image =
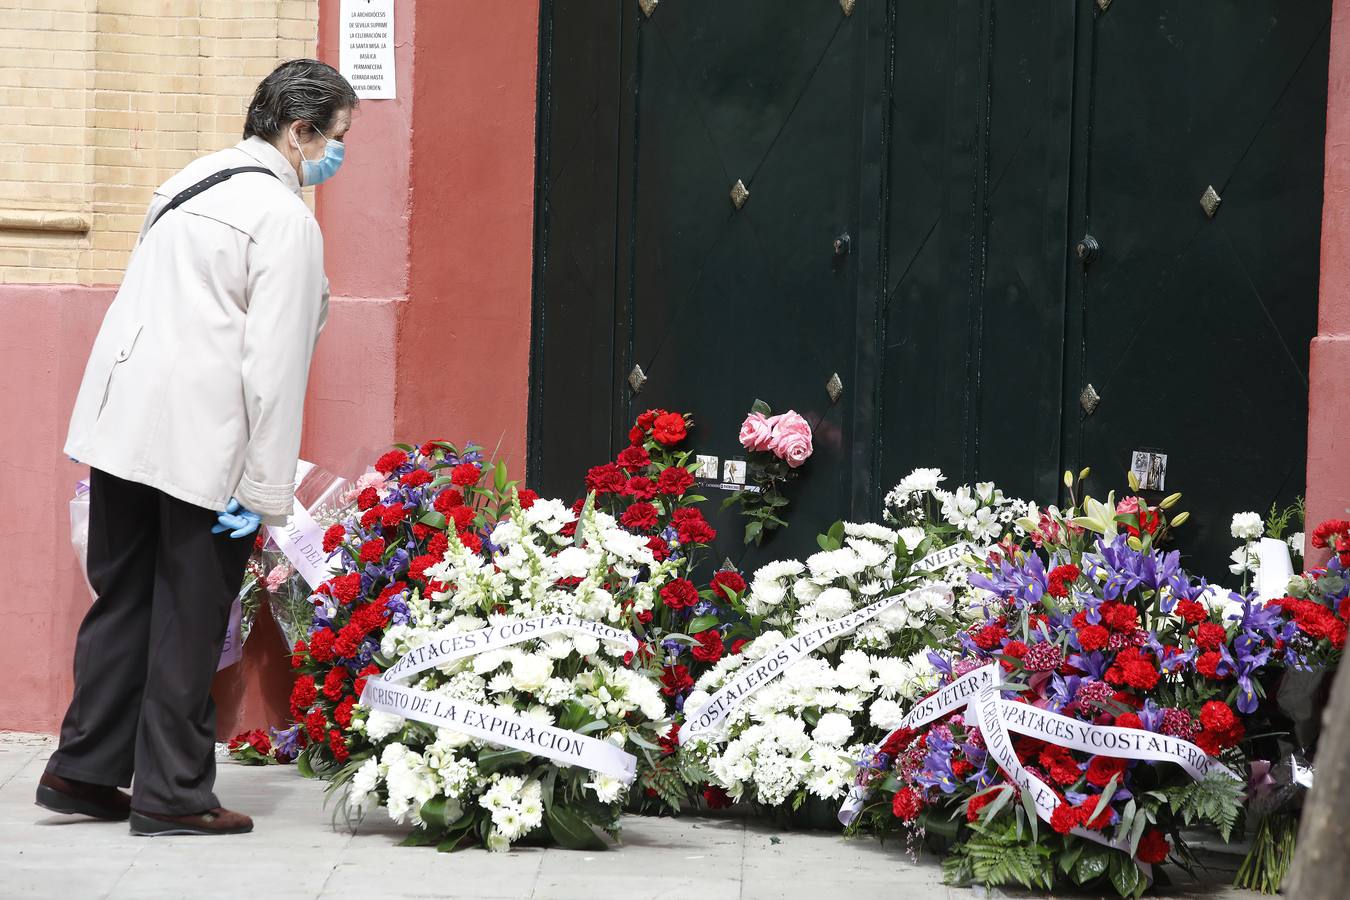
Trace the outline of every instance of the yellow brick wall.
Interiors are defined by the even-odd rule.
[[[281,60],[315,55],[319,0],[0,0],[0,129],[0,272],[5,283],[119,283],[153,188],[192,159],[239,141],[245,107],[258,81]],[[75,230],[82,221],[89,231]]]

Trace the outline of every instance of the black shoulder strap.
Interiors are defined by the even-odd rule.
[[[176,208],[202,192],[222,183],[237,174],[254,172],[266,174],[277,177],[273,171],[267,168],[256,166],[248,166],[221,170],[181,191],[159,212],[151,224],[151,228],[168,212]]]

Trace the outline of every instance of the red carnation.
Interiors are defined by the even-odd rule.
[[[743,638],[739,638],[732,641],[729,652],[733,655],[739,655],[744,647],[749,641]]]
[[[651,459],[648,453],[642,446],[629,446],[619,453],[616,461],[618,466],[631,472],[639,472],[651,464]]]
[[[301,713],[313,705],[317,698],[317,689],[313,677],[305,675],[298,678],[293,686],[290,698],[290,710],[293,718],[298,718]]]
[[[343,686],[345,682],[347,673],[346,669],[340,666],[338,666],[329,670],[325,678],[323,691],[325,696],[331,700],[336,700],[342,693]]]
[[[742,576],[733,570],[721,570],[714,574],[711,580],[710,586],[715,595],[724,600],[730,600],[729,592],[739,595],[745,591],[746,583]]]
[[[428,554],[413,557],[409,565],[408,576],[410,580],[426,583],[426,571],[440,562],[442,558]]]
[[[657,417],[665,414],[666,410],[654,409],[649,409],[638,416],[636,420],[636,427],[643,429],[645,431],[650,431]]]
[[[630,428],[629,435],[630,444],[635,446],[640,445],[645,441],[645,431],[640,427],[636,425]]]
[[[310,654],[318,662],[324,663],[329,662],[334,658],[334,632],[327,628],[323,628],[313,634],[310,640]]]
[[[1094,756],[1089,762],[1086,774],[1087,782],[1097,787],[1105,787],[1113,777],[1122,776],[1128,764],[1128,760],[1106,756]]]
[[[655,507],[651,503],[644,501],[632,503],[624,512],[620,518],[621,523],[626,527],[641,531],[651,530],[658,522],[658,514]]]
[[[441,530],[432,535],[426,546],[426,554],[438,557],[444,557],[449,545],[447,534]]]
[[[408,487],[419,487],[428,484],[433,480],[431,474],[424,469],[418,468],[403,475],[400,479],[401,484]]]
[[[991,623],[980,628],[974,632],[973,637],[974,642],[980,649],[989,651],[998,647],[1007,636],[1006,629],[996,624]]]
[[[304,655],[308,649],[306,642],[302,639],[297,639],[292,651],[291,662],[292,668],[298,668],[304,664]]]
[[[526,488],[520,488],[517,492],[519,503],[522,509],[529,509],[538,499],[538,494],[534,490]]]
[[[683,495],[694,483],[694,479],[691,473],[685,468],[681,466],[673,466],[663,470],[658,477],[657,484],[657,489],[661,494],[679,496]]]
[[[1078,630],[1077,635],[1081,649],[1086,652],[1100,650],[1106,647],[1109,637],[1109,632],[1103,625],[1086,624]]]
[[[1200,715],[1200,721],[1203,728],[1216,731],[1227,731],[1242,727],[1234,712],[1225,704],[1219,701],[1208,701],[1203,705]]]
[[[1019,659],[1025,656],[1030,649],[1027,644],[1019,640],[1011,640],[1004,645],[1001,651],[1003,655]]]
[[[458,535],[459,539],[466,549],[475,554],[482,554],[483,542],[481,537],[475,533],[467,531]]]
[[[349,757],[349,752],[344,738],[340,731],[334,729],[329,731],[328,736],[328,742],[336,760],[340,764],[345,763]]]
[[[966,817],[968,822],[974,822],[978,819],[980,811],[995,799],[999,795],[1000,791],[989,790],[982,793],[972,796],[967,803],[966,810]]]
[[[1192,625],[1205,620],[1208,616],[1204,606],[1197,601],[1186,599],[1181,599],[1177,603],[1173,611],[1188,624]]]
[[[1132,634],[1137,626],[1138,620],[1138,612],[1133,606],[1116,602],[1103,603],[1100,609],[1102,619],[1109,628],[1123,633]]]
[[[363,512],[370,509],[379,504],[379,495],[374,487],[367,487],[361,491],[357,498],[357,508]]]
[[[1328,549],[1330,545],[1329,541],[1335,537],[1350,531],[1350,521],[1344,520],[1327,520],[1318,525],[1312,534],[1311,541],[1312,547],[1319,549]]]
[[[924,801],[922,795],[912,787],[905,787],[896,793],[893,799],[892,808],[893,814],[902,821],[909,822],[914,820],[924,808]]]
[[[681,544],[709,544],[716,538],[716,531],[708,524],[699,510],[695,508],[685,507],[675,511],[672,516],[671,524],[676,530]]]
[[[718,661],[724,654],[723,638],[717,629],[710,629],[694,635],[698,643],[691,651],[694,658],[703,662],[712,663]]]
[[[664,667],[660,679],[663,693],[668,696],[674,696],[692,688],[694,683],[686,666],[682,665],[672,665]]]
[[[676,444],[683,440],[687,434],[687,426],[683,415],[676,413],[666,413],[657,417],[652,424],[652,431],[654,439],[660,443],[669,446]]]
[[[321,742],[324,738],[327,727],[327,722],[321,710],[314,709],[304,718],[306,730],[311,741],[316,742]]]
[[[1195,668],[1197,672],[1207,678],[1214,680],[1222,680],[1225,676],[1218,674],[1218,668],[1222,661],[1222,655],[1215,651],[1209,651],[1200,654],[1195,661]]]
[[[380,514],[383,508],[377,506],[367,510],[362,514],[359,520],[361,527],[368,530],[374,527],[379,520]]]
[[[1073,807],[1066,803],[1058,803],[1052,815],[1050,824],[1055,831],[1061,834],[1067,834],[1074,828],[1082,824],[1083,810],[1079,807]]]
[[[1063,786],[1073,785],[1081,775],[1079,765],[1068,749],[1057,745],[1046,745],[1041,751],[1038,758],[1041,764],[1054,781]]]
[[[1164,862],[1171,851],[1171,846],[1162,832],[1157,829],[1147,829],[1143,834],[1139,842],[1136,855],[1139,861],[1148,864],[1160,864]]]
[[[380,538],[376,538],[362,544],[360,551],[360,560],[364,563],[378,563],[382,558],[385,551],[385,541]]]
[[[375,465],[376,470],[382,474],[388,476],[396,469],[407,463],[408,459],[406,452],[396,449],[383,454],[377,461]]]
[[[444,448],[440,445],[447,442],[440,440],[430,440],[423,443],[419,448],[419,453],[425,457],[433,457],[439,452],[443,452]]]
[[[1126,712],[1117,716],[1114,721],[1114,726],[1119,727],[1130,728],[1142,730],[1144,726],[1140,717],[1135,712]]]
[[[1148,655],[1132,647],[1118,652],[1114,664],[1106,671],[1106,680],[1113,685],[1131,687],[1144,690],[1152,690],[1159,680],[1159,673],[1152,663]],[[1133,607],[1123,607],[1132,611]]]
[[[380,674],[380,668],[374,664],[369,664],[359,672],[354,682],[354,691],[358,697],[363,693],[366,682],[370,676],[375,676]]]
[[[1216,623],[1206,622],[1197,626],[1192,632],[1192,636],[1197,646],[1205,650],[1215,651],[1225,644],[1227,637],[1225,627]]]
[[[1065,599],[1069,594],[1069,587],[1081,576],[1081,571],[1078,566],[1071,564],[1059,565],[1051,570],[1048,576],[1048,583],[1047,592],[1052,596]]]
[[[1109,804],[1104,804],[1100,813],[1093,817],[1093,812],[1097,807],[1100,798],[1091,796],[1079,806],[1081,820],[1085,827],[1100,832],[1110,825],[1113,812]]]
[[[709,785],[704,789],[703,794],[704,799],[709,809],[721,809],[730,807],[733,803],[726,790],[718,786]]]
[[[449,515],[450,510],[464,505],[464,496],[459,490],[452,488],[447,488],[439,493],[436,497],[433,504],[434,509],[444,515]]]
[[[613,462],[590,468],[586,477],[586,489],[600,495],[621,492],[626,484],[627,479],[622,470]]]
[[[357,573],[349,573],[330,580],[331,590],[332,595],[342,604],[347,605],[354,601],[361,594],[361,575]]]
[[[398,526],[403,520],[406,514],[404,506],[400,503],[396,503],[390,505],[379,507],[381,523],[385,528],[393,528]]]
[[[470,528],[474,523],[476,518],[476,513],[473,508],[463,505],[452,508],[446,517],[452,522],[457,532],[463,532]]]
[[[345,729],[350,727],[352,716],[352,711],[356,701],[356,697],[348,696],[338,705],[333,714],[334,721],[340,726]]]
[[[669,607],[675,609],[690,607],[696,605],[699,599],[697,588],[692,582],[684,578],[676,578],[660,589],[661,600]]]
[[[652,536],[648,541],[647,546],[652,552],[656,562],[662,562],[669,558],[670,550],[668,543],[659,536]]]
[[[325,532],[323,540],[323,549],[326,554],[330,554],[338,548],[345,539],[346,535],[345,527],[340,524],[336,524],[329,527]]]
[[[452,468],[450,475],[451,481],[455,486],[465,487],[477,484],[481,476],[481,467],[474,463],[462,463]]]
[[[648,478],[644,476],[636,476],[629,478],[622,489],[622,493],[637,500],[649,500],[655,497],[657,489],[655,484]]]

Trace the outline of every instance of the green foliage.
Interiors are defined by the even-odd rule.
[[[1275,539],[1283,539],[1286,531],[1292,529],[1296,531],[1304,527],[1305,511],[1305,500],[1300,495],[1292,505],[1279,509],[1276,503],[1272,503],[1271,507],[1266,516],[1266,536]]]
[[[1188,826],[1196,822],[1203,822],[1217,826],[1224,841],[1228,841],[1235,826],[1244,803],[1245,785],[1218,772],[1210,772],[1205,779],[1188,784],[1169,793],[1169,801],[1173,814]]]
[[[1052,889],[1054,880],[1054,862],[1050,848],[1019,836],[1015,822],[999,825],[972,824],[970,838],[955,845],[943,862],[944,880],[950,884],[966,885],[977,883],[990,887],[1015,884],[1031,889],[1037,888]]]
[[[687,798],[690,782],[686,780],[680,768],[671,757],[655,760],[650,767],[645,767],[640,774],[637,787],[644,791],[650,790],[655,792],[658,798],[674,813],[680,812],[683,801]]]
[[[1205,702],[1218,698],[1223,688],[1205,679],[1190,683],[1178,681],[1159,681],[1154,696],[1155,701],[1159,706],[1198,710]]]
[[[561,846],[575,850],[606,850],[608,846],[587,821],[574,810],[564,806],[555,804],[545,811],[545,823],[550,836]]]

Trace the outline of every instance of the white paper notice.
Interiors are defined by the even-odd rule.
[[[341,30],[339,69],[342,75],[350,82],[360,99],[392,99],[396,98],[394,46],[394,0],[341,0],[340,10]]]

